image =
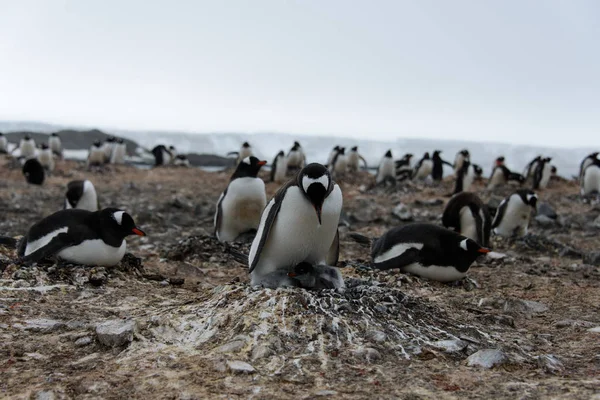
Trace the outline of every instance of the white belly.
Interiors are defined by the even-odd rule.
[[[469,207],[465,206],[465,207],[461,208],[459,215],[460,215],[460,233],[464,236],[472,239],[479,243],[481,242],[478,237],[477,230],[476,221]]]
[[[289,154],[288,159],[288,166],[293,167],[300,167],[302,162],[302,154],[298,151],[294,151]]]
[[[417,172],[416,176],[414,177],[417,179],[424,179],[431,175],[433,168],[433,161],[429,160],[424,160]]]
[[[395,165],[393,159],[389,157],[384,157],[380,164],[376,180],[377,183],[380,183],[389,178],[395,179]]]
[[[333,171],[337,174],[343,174],[346,172],[347,168],[347,160],[346,156],[341,155],[337,158],[336,163]]]
[[[253,155],[252,149],[249,147],[242,147],[239,154],[238,162],[240,162],[244,159]]]
[[[301,189],[295,186],[288,188],[280,210],[274,222],[257,264],[251,275],[253,286],[261,283],[261,277],[278,269],[292,267],[304,261],[314,264],[325,264],[328,253],[336,234],[343,202],[341,189],[336,185],[325,201],[322,210],[322,224],[319,225],[316,213],[310,201],[302,194]],[[255,257],[262,232],[261,226],[251,247],[249,259],[251,264]],[[261,219],[261,225],[266,219],[266,215],[273,204],[272,200],[265,210]]]
[[[61,153],[61,142],[59,138],[57,137],[50,137],[49,140],[49,146],[52,151],[57,153]]]
[[[347,161],[347,165],[348,169],[355,171],[359,169],[359,156],[357,152],[352,151],[348,156]]]
[[[117,144],[112,154],[110,163],[115,164],[123,164],[125,160],[126,149],[126,145],[122,144]]]
[[[92,165],[96,165],[103,164],[105,159],[105,154],[103,150],[99,148],[94,148],[90,149],[90,153],[88,159],[88,164]]]
[[[501,236],[509,237],[515,234],[518,236],[526,236],[531,214],[531,208],[524,203],[518,195],[514,194],[510,198],[502,219],[499,225],[494,229],[494,233]]]
[[[54,170],[54,163],[53,154],[51,150],[49,150],[51,149],[41,150],[38,156],[38,160],[43,167],[50,171]]]
[[[455,158],[455,162],[454,169],[455,174],[458,174],[458,171],[462,168],[464,161],[464,157],[463,155],[459,153]]]
[[[8,150],[8,143],[6,137],[0,137],[0,151],[5,152]]]
[[[500,168],[496,168],[492,176],[488,185],[488,188],[491,189],[500,186],[504,184],[504,175],[501,169]]]
[[[287,162],[285,156],[284,157],[280,157],[277,159],[276,170],[274,177],[274,181],[280,183],[284,182],[286,178]]]
[[[63,260],[78,264],[91,265],[110,266],[115,265],[120,262],[124,255],[126,250],[126,242],[124,239],[120,247],[113,247],[106,244],[100,239],[95,240],[87,240],[78,245],[67,248],[61,251],[57,255]]]
[[[266,195],[264,182],[259,178],[251,178],[247,177],[236,179],[229,184],[226,195],[221,204],[222,214],[221,229],[217,231],[217,236],[220,241],[225,242],[233,241],[239,235],[252,229],[257,229],[259,225],[262,212],[266,204]]]
[[[600,193],[600,167],[594,166],[588,166],[584,171],[583,176],[582,195],[588,195],[596,192]]]
[[[539,184],[539,188],[542,189],[546,188],[550,180],[551,174],[551,170],[552,166],[548,163],[545,163],[542,173],[542,177]]]
[[[466,176],[464,176],[463,181],[463,191],[469,191],[471,188],[475,175],[474,170],[472,166],[469,166]]]
[[[443,282],[450,282],[462,279],[466,276],[466,272],[464,273],[451,266],[436,266],[432,265],[426,267],[418,263],[414,263],[402,268],[401,270],[406,273],[410,273],[428,279]]]
[[[36,152],[35,147],[35,143],[33,140],[23,141],[20,144],[20,155],[26,158],[30,158],[35,157]]]

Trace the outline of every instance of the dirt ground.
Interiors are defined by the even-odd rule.
[[[20,171],[0,157],[0,234],[15,237],[24,234],[30,225],[62,207],[66,185],[70,180],[88,178],[96,185],[102,207],[116,206],[129,212],[148,237],[128,237],[128,255],[118,267],[106,268],[49,265],[23,266],[15,263],[15,251],[0,245],[0,395],[4,398],[162,398],[173,399],[218,398],[399,398],[408,399],[475,398],[538,399],[547,398],[600,399],[600,259],[597,255],[600,229],[600,206],[580,201],[577,183],[559,180],[537,195],[558,213],[557,221],[532,221],[529,237],[523,240],[493,240],[494,256],[479,260],[469,271],[470,281],[454,284],[435,283],[394,271],[378,272],[368,269],[369,252],[347,236],[350,231],[374,237],[403,222],[391,212],[402,202],[411,212],[413,221],[439,222],[453,184],[451,176],[438,186],[410,183],[391,188],[370,188],[373,176],[361,172],[340,182],[344,197],[340,264],[348,289],[312,292],[301,289],[250,289],[246,267],[235,261],[231,249],[248,252],[251,235],[234,245],[222,245],[211,237],[215,204],[231,173],[172,168],[142,170],[127,166],[88,172],[80,163],[63,161],[41,187],[26,184]],[[134,326],[124,344],[112,347],[99,339],[98,326],[108,321]],[[476,189],[484,201],[502,199],[512,188],[489,194],[482,183]],[[496,361],[492,368],[473,365],[492,358]],[[273,195],[278,185],[267,183],[267,196]]]

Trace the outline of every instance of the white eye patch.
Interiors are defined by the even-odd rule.
[[[118,211],[114,213],[113,212],[113,217],[118,224],[120,225],[122,224],[122,220],[123,214],[126,212],[122,211]]]
[[[463,250],[467,251],[468,250],[467,243],[468,239],[465,239],[460,242],[460,246]]]
[[[251,158],[247,157],[243,159],[242,162],[243,162],[249,165],[251,164],[250,159]]]
[[[304,176],[302,180],[302,187],[306,193],[308,189],[311,184],[315,183],[319,183],[323,185],[326,191],[329,186],[329,178],[327,175],[323,175],[320,177],[315,179],[307,176]]]
[[[537,199],[537,195],[533,194],[528,194],[527,197],[528,202],[532,202],[530,201],[534,198]]]

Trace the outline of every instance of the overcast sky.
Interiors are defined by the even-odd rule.
[[[469,0],[360,1],[346,0],[237,0],[190,1],[114,0],[0,0],[0,120],[31,120],[64,124],[133,129],[246,132],[267,131],[392,139],[399,137],[453,138],[563,146],[600,146],[600,1],[592,0]]]

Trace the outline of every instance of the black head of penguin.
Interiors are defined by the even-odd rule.
[[[25,134],[24,139],[25,141],[29,141],[31,138],[29,134]]]
[[[460,151],[460,153],[463,157],[468,158],[470,155],[469,151],[466,149],[464,149]]]
[[[476,178],[481,178],[483,174],[483,170],[482,169],[479,165],[475,164],[471,164],[473,167],[475,174]]]
[[[280,150],[277,155],[277,157],[283,157],[285,156],[285,152],[282,150]]]
[[[385,153],[384,157],[388,158],[392,158],[392,153],[391,149],[389,150]]]
[[[238,165],[234,173],[230,179],[233,180],[238,178],[249,177],[256,178],[261,167],[267,163],[266,161],[262,161],[255,157],[251,156],[243,159]]]
[[[453,253],[456,255],[458,261],[458,267],[469,267],[476,259],[482,255],[490,252],[490,250],[486,248],[481,246],[475,241],[469,238],[467,238],[461,235],[457,235],[460,237],[455,240],[459,243],[454,243]],[[452,249],[452,245],[448,248]]]
[[[413,155],[414,154],[408,153],[406,154],[405,154],[403,158],[408,161],[410,161],[412,159]]]
[[[58,137],[59,135],[55,132],[50,135],[53,137]]]
[[[430,155],[429,152],[425,152],[423,158],[424,159],[430,159]]]
[[[329,170],[321,164],[317,163],[311,163],[302,169],[297,176],[297,185],[303,193],[306,198],[310,201],[314,208],[320,225],[321,223],[321,210],[326,197],[332,184],[331,176]]]
[[[339,155],[345,155],[345,147],[341,147],[338,151]]]
[[[298,141],[295,141],[294,143],[294,147],[298,148],[301,147],[301,146]]]
[[[93,146],[97,148],[100,148],[101,146],[102,145],[100,140],[96,140],[93,142]]]
[[[169,151],[171,151],[171,152],[175,150],[175,147],[171,145],[170,147],[169,145]]]
[[[441,159],[440,154],[442,151],[437,150],[433,152],[433,154],[432,158],[438,160],[436,159]]]
[[[106,140],[106,142],[111,143],[115,142],[115,140],[116,140],[114,136],[109,136]]]
[[[358,146],[353,146],[351,149],[351,151],[355,152],[358,151]]]
[[[537,202],[538,198],[536,194],[532,191],[528,189],[522,189],[515,192],[518,194],[524,203],[529,206],[535,209],[537,208]]]
[[[23,167],[22,171],[28,183],[40,185],[43,184],[45,176],[44,168],[38,160],[33,158],[26,161]]]
[[[118,144],[122,144],[124,143],[124,139],[122,138],[118,138],[117,141]]]
[[[41,149],[44,150],[48,149],[49,148],[47,144],[46,143],[42,143],[40,146]]]
[[[244,142],[242,145],[243,148],[247,148],[251,147],[249,143],[248,142]]]
[[[131,235],[146,236],[144,232],[137,227],[132,217],[128,213],[116,208],[105,208],[99,212],[99,224],[102,232],[111,236],[123,239],[127,236]]]
[[[498,166],[504,165],[505,159],[505,157],[503,156],[499,156],[501,157],[497,157],[495,161],[495,165]]]

